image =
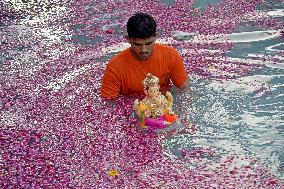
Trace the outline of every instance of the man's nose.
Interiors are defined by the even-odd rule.
[[[143,52],[147,52],[147,50],[146,45],[142,45],[141,48],[142,53]]]

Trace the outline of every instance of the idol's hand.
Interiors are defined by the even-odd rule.
[[[133,110],[136,111],[138,110],[139,102],[139,100],[137,98],[134,102],[133,106]]]
[[[166,92],[166,96],[168,100],[169,101],[173,101],[173,97],[171,93],[168,91]]]
[[[144,114],[145,118],[149,118],[151,115],[151,111],[148,109],[144,111]]]

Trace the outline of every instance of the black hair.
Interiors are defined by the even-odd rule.
[[[128,37],[131,38],[138,38],[143,39],[155,36],[157,26],[155,21],[153,17],[145,13],[137,13],[130,17],[127,23],[127,29]]]

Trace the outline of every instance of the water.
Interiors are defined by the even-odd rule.
[[[1,57],[1,136],[0,173],[1,187],[8,188],[13,186],[27,188],[38,187],[83,188],[149,188],[153,187],[168,188],[283,188],[284,167],[283,70],[283,3],[277,0],[267,1],[260,5],[258,1],[242,3],[235,1],[198,1],[164,1],[142,2],[114,1],[104,2],[89,1],[44,2],[40,5],[32,1],[6,2],[1,4]],[[129,126],[133,124],[131,105],[135,98],[122,97],[117,100],[118,105],[105,103],[99,96],[99,92],[101,77],[107,61],[116,53],[128,47],[123,38],[125,22],[129,16],[138,10],[144,10],[153,14],[158,20],[160,35],[159,42],[173,44],[182,55],[196,95],[192,100],[188,95],[177,90],[173,90],[175,101],[175,110],[181,114],[181,118],[187,119],[197,125],[198,131],[176,135],[162,140],[140,132]],[[114,169],[120,173],[115,177],[108,176],[108,172]],[[210,3],[215,9],[206,7]]]
[[[283,137],[283,61],[283,57],[278,54],[283,51],[283,39],[279,39],[276,31],[263,30],[263,29],[245,25],[236,28],[234,32],[224,37],[234,42],[234,48],[227,53],[228,58],[234,58],[252,64],[261,65],[261,68],[248,75],[221,82],[210,79],[193,79],[194,90],[199,94],[193,108],[189,109],[193,114],[193,119],[196,124],[201,126],[199,132],[193,136],[188,136],[194,141],[187,146],[203,146],[212,147],[218,150],[220,154],[226,154],[231,153],[244,155],[245,154],[258,157],[265,163],[271,167],[271,169],[283,179]],[[279,18],[283,20],[283,7],[275,1],[258,10],[266,12],[266,14]],[[272,60],[254,60],[258,57],[273,57],[281,63],[277,64]],[[209,2],[201,1],[197,1],[195,4],[200,7]],[[176,139],[170,142],[175,143],[180,140],[177,136]]]

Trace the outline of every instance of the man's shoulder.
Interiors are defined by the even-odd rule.
[[[171,53],[176,53],[177,52],[175,48],[171,46],[166,44],[156,43],[156,47],[160,52]]]
[[[117,54],[111,58],[108,64],[108,66],[121,67],[121,65],[126,63],[128,61],[126,61],[128,58],[129,54],[128,50],[130,49],[126,49],[122,51]]]

